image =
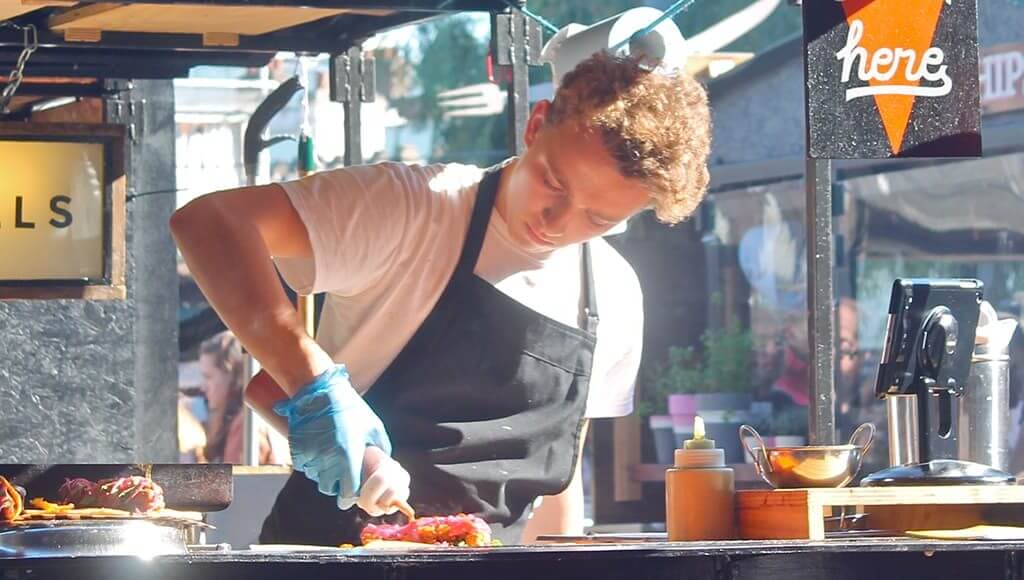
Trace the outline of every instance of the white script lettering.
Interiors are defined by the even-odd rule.
[[[892,80],[902,66],[907,80],[916,81],[942,82],[939,86],[880,85],[849,88],[846,91],[846,102],[861,97],[875,95],[911,95],[929,97],[938,97],[948,95],[952,89],[952,81],[947,72],[942,49],[937,47],[929,47],[919,59],[915,50],[903,48],[881,48],[869,55],[868,50],[859,45],[864,33],[864,26],[862,20],[853,20],[850,24],[846,45],[836,55],[842,62],[842,83],[849,83],[855,64],[859,80],[866,83],[873,80],[883,82]]]

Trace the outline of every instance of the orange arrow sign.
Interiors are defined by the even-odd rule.
[[[858,65],[866,70],[878,72],[881,75],[867,75],[870,86],[918,86],[922,79],[914,72],[923,70],[926,51],[930,48],[937,26],[944,0],[846,0],[842,2],[847,22],[852,28],[856,26],[863,32],[858,44],[867,51]],[[894,155],[899,153],[916,97],[912,94],[875,94],[874,98]],[[876,76],[887,76],[891,72],[891,78],[880,79]]]

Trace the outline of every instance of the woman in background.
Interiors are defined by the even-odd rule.
[[[225,331],[213,336],[202,343],[199,350],[199,365],[202,376],[202,389],[207,401],[209,416],[206,426],[206,445],[202,455],[208,463],[221,463],[240,464],[244,462],[244,414],[243,387],[245,383],[244,368],[244,356],[239,342],[232,333]],[[260,424],[259,431],[260,437],[259,464],[287,464],[289,458],[286,450],[282,453],[278,445],[272,445],[268,428]]]

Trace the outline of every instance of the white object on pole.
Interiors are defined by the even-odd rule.
[[[558,85],[564,75],[583,61],[596,53],[609,50],[649,25],[661,16],[664,12],[652,7],[637,7],[588,26],[572,23],[564,27],[545,44],[541,54],[541,61],[550,65],[552,69],[554,85]],[[626,44],[616,54],[620,56],[642,56],[644,63],[651,67],[668,70],[685,68],[688,53],[687,42],[672,19],[666,19],[648,34],[632,40]]]
[[[489,116],[500,114],[504,111],[507,99],[506,92],[500,89],[497,85],[490,83],[482,83],[445,91],[438,94],[438,106],[444,110],[444,118],[476,116]]]
[[[739,11],[687,39],[687,44],[690,51],[695,54],[712,54],[742,37],[769,17],[779,5],[782,0],[757,0]]]

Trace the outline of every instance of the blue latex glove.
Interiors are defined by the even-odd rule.
[[[294,468],[303,472],[307,477],[316,482],[321,493],[338,496],[338,506],[342,509],[349,509],[356,503],[360,485],[365,446],[374,445],[390,455],[391,444],[382,422],[351,385],[345,365],[335,365],[304,386],[292,398],[275,404],[274,411],[288,420],[289,440]]]

